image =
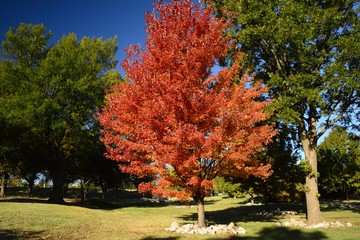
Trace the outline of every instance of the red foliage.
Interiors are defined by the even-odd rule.
[[[127,51],[128,58],[121,64],[127,74],[128,82],[115,85],[107,96],[107,104],[100,115],[99,119],[103,127],[103,141],[107,148],[107,157],[123,162],[122,171],[142,177],[151,176],[155,182],[141,184],[138,191],[149,192],[166,197],[177,197],[183,200],[191,198],[200,199],[209,193],[212,187],[212,180],[219,175],[232,175],[245,177],[251,174],[266,178],[270,173],[268,165],[262,166],[252,156],[270,141],[275,132],[271,126],[257,124],[267,119],[264,109],[270,102],[255,100],[268,90],[259,82],[250,87],[252,79],[246,74],[239,79],[240,66],[237,60],[231,68],[225,68],[212,77],[211,71],[217,60],[224,58],[232,45],[224,35],[228,22],[213,18],[211,11],[207,9],[201,9],[188,0],[180,1],[175,0],[171,3],[154,3],[154,12],[146,15],[148,37],[145,50],[132,45]],[[233,84],[236,78],[240,84]]]

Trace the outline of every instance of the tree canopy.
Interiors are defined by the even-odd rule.
[[[166,197],[176,197],[181,200],[192,198],[198,203],[198,223],[201,227],[205,225],[204,214],[204,198],[214,186],[212,180],[219,175],[234,175],[244,177],[251,175],[266,177],[271,173],[268,165],[261,165],[254,157],[254,152],[261,150],[264,145],[270,142],[275,132],[272,126],[260,124],[269,117],[263,109],[271,102],[258,100],[269,90],[259,82],[251,85],[251,76],[245,74],[239,78],[240,65],[238,60],[242,55],[237,52],[237,59],[231,67],[222,69],[218,74],[211,74],[212,67],[226,56],[231,46],[230,38],[223,36],[228,25],[227,21],[215,19],[209,9],[200,8],[189,0],[175,1],[171,3],[156,3],[153,12],[146,15],[146,27],[147,37],[145,49],[133,45],[127,51],[128,57],[122,64],[129,81],[114,86],[107,95],[107,105],[103,108],[99,119],[104,129],[103,141],[107,148],[109,158],[123,162],[122,171],[141,177],[150,176],[153,182],[139,184],[139,191]]]
[[[18,29],[10,29],[6,35],[6,39],[2,44],[3,58],[0,63],[1,96],[0,101],[1,114],[0,118],[5,124],[3,131],[9,138],[2,144],[3,156],[10,161],[15,161],[11,154],[17,151],[33,153],[18,157],[30,162],[30,166],[35,166],[37,162],[45,160],[46,166],[53,178],[53,193],[50,200],[54,202],[62,202],[66,162],[73,161],[79,157],[79,149],[86,147],[97,149],[97,146],[86,146],[89,142],[94,143],[91,139],[99,133],[99,125],[95,118],[95,114],[104,101],[105,89],[115,81],[119,79],[119,74],[113,71],[116,63],[114,59],[117,48],[116,38],[104,40],[86,37],[78,40],[75,34],[64,35],[55,45],[48,47],[48,41],[51,35],[43,25],[21,24]],[[9,134],[14,130],[19,134]],[[37,152],[42,154],[32,154]]]
[[[302,145],[306,159],[313,168],[306,178],[306,192],[308,224],[315,224],[321,222],[318,197],[316,148],[318,139],[339,121],[348,124],[358,112],[360,83],[359,76],[359,60],[360,44],[357,40],[359,36],[359,2],[350,0],[340,1],[335,0],[329,1],[297,1],[293,0],[285,1],[276,0],[262,1],[245,0],[241,1],[229,0],[215,0],[207,2],[218,9],[218,15],[232,19],[234,36],[245,55],[243,64],[251,71],[255,71],[258,77],[263,79],[266,85],[271,89],[270,95],[277,100],[272,105],[273,111],[279,118],[294,127],[298,135],[298,140]]]

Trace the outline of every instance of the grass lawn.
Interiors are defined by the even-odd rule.
[[[203,236],[199,235],[187,235],[168,232],[164,230],[174,221],[181,223],[196,222],[196,207],[187,207],[177,204],[155,203],[137,200],[138,201],[123,201],[117,204],[89,203],[82,205],[71,203],[64,205],[47,204],[44,199],[9,198],[0,200],[0,239],[109,239],[141,239],[145,240],[160,239],[231,239],[268,240],[343,239],[352,240],[360,239],[360,214],[359,209],[345,209],[341,207],[341,202],[327,202],[322,204],[322,216],[324,220],[329,221],[351,222],[355,226],[351,227],[320,229],[308,229],[277,227],[275,222],[288,220],[292,217],[299,219],[305,219],[303,206],[282,204],[270,205],[270,208],[285,210],[296,210],[302,213],[295,216],[283,216],[269,217],[248,215],[252,213],[262,211],[265,207],[260,205],[252,206],[244,205],[243,199],[232,199],[219,196],[207,198],[206,207],[206,217],[209,223],[227,224],[232,221],[238,226],[243,227],[248,232],[244,235],[238,236],[223,234]]]

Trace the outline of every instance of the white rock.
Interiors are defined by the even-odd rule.
[[[236,227],[234,223],[232,222],[228,225],[223,224],[219,225],[211,225],[206,228],[199,228],[198,225],[194,224],[187,224],[180,226],[177,222],[173,222],[170,227],[165,229],[167,231],[182,233],[191,234],[200,234],[202,235],[209,234],[213,235],[217,233],[232,233],[237,235],[238,234],[244,234],[246,233],[245,229],[244,229],[240,227]]]
[[[180,227],[179,226],[179,225],[176,221],[171,223],[171,227],[176,228]]]
[[[297,224],[299,222],[295,220],[296,219],[291,218],[290,221],[291,224]]]
[[[325,226],[323,222],[320,223],[307,226],[309,227],[308,228],[316,229],[314,228],[324,228]]]
[[[232,229],[236,226],[235,225],[232,221],[228,226],[227,224],[227,229],[231,230]]]
[[[168,227],[170,228],[165,228],[165,230],[171,232],[175,232],[177,229],[178,228]]]
[[[200,228],[197,230],[197,234],[198,233],[203,235],[208,233],[208,230],[205,228]]]
[[[191,229],[194,228],[194,224],[186,224],[182,226],[184,227],[183,228],[187,229]]]
[[[214,229],[210,229],[209,232],[209,234],[214,235],[217,233]]]
[[[330,223],[329,222],[325,222],[325,220],[323,223],[325,228],[326,228],[330,227]]]
[[[282,226],[289,227],[290,226],[290,222],[284,222],[283,221]]]
[[[338,221],[336,221],[334,225],[336,227],[344,227],[344,224],[343,224]]]
[[[352,227],[353,226],[352,223],[348,222],[344,224],[348,227]]]

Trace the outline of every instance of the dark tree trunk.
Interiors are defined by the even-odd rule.
[[[269,198],[268,197],[269,195],[267,191],[265,191],[263,198],[264,196],[264,207],[266,211],[267,211],[271,210],[269,208]]]
[[[64,203],[64,190],[65,164],[65,160],[61,158],[59,158],[54,162],[52,171],[51,172],[53,179],[53,186],[50,197],[48,200],[49,203],[62,204]]]
[[[86,198],[86,189],[84,181],[81,181],[80,184],[80,193],[81,203],[84,203]]]
[[[107,199],[107,192],[108,188],[106,183],[104,180],[101,184],[102,194],[102,198],[105,202]]]
[[[68,183],[65,179],[63,187],[63,198],[67,198],[68,196],[68,192],[70,183]]]
[[[25,179],[28,183],[28,187],[29,189],[28,188],[29,197],[31,198],[33,195],[33,189],[35,182],[35,181],[37,177],[36,174],[38,173],[34,173],[32,174],[28,177],[25,178]]]
[[[1,176],[0,194],[1,199],[2,198],[6,197],[6,193],[7,179],[7,173],[3,173]]]
[[[80,180],[80,193],[81,203],[84,203],[87,196],[87,192],[89,187],[89,184],[91,180],[91,178],[85,182],[85,180]]]
[[[33,195],[33,193],[34,181],[30,181],[29,184],[29,197],[31,198]]]

